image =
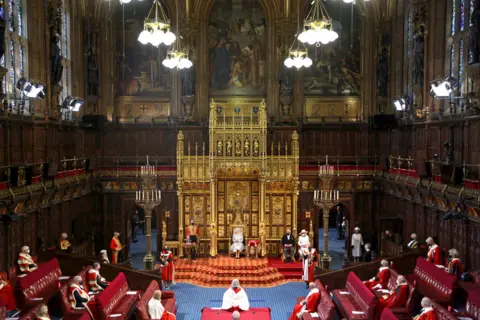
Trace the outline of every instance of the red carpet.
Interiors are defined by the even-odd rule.
[[[302,276],[302,263],[300,262],[289,263],[285,263],[279,258],[268,258],[269,266],[277,269],[279,273],[283,275],[285,279],[291,279],[300,280]]]
[[[237,278],[243,286],[250,287],[269,287],[279,285],[294,279],[300,281],[301,277],[301,264],[284,264],[275,258],[272,263],[283,269],[282,273],[271,265],[269,259],[265,258],[255,259],[249,259],[245,258],[237,259],[224,256],[220,256],[216,258],[203,258],[192,261],[181,259],[175,260],[175,281],[188,283],[206,287],[228,287],[231,283],[232,279]],[[297,270],[300,265],[300,271]],[[286,279],[293,279],[287,281]]]

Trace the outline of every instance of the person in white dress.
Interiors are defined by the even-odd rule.
[[[240,252],[244,251],[245,247],[243,241],[244,243],[244,239],[243,234],[240,228],[235,228],[232,238],[231,252],[235,253],[237,259],[240,258]]]
[[[310,240],[307,234],[306,230],[303,229],[300,234],[298,238],[299,254],[302,255],[302,249],[309,249],[311,245],[310,242]]]
[[[362,236],[360,232],[360,228],[356,227],[354,230],[354,235],[353,233],[351,242],[352,250],[352,255],[354,259],[354,262],[359,262],[360,258],[362,255],[362,247],[364,244]]]
[[[231,311],[249,311],[249,302],[248,297],[244,289],[241,287],[238,279],[234,279],[232,282],[231,287],[224,293],[223,298],[222,305],[221,309]]]

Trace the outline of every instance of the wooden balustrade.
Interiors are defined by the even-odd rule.
[[[109,281],[113,280],[120,272],[124,273],[127,279],[130,289],[135,290],[144,290],[152,280],[157,280],[161,286],[161,275],[156,271],[141,271],[135,270],[119,265],[103,264],[100,272],[103,277]],[[92,257],[80,257],[65,253],[46,251],[39,253],[39,261],[47,261],[55,257],[58,259],[62,273],[63,274],[73,276],[79,273],[83,267],[93,264],[96,260]]]
[[[393,241],[383,238],[381,240],[381,246],[380,255],[383,256],[397,256],[401,255],[404,251],[403,246],[395,243]]]
[[[91,238],[84,241],[78,245],[72,250],[71,255],[79,257],[93,257],[95,256],[94,243],[93,238]]]

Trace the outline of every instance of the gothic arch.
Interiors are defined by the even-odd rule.
[[[265,14],[266,19],[268,24],[272,23],[272,22],[281,17],[281,11],[278,4],[278,1],[274,0],[257,0]],[[207,0],[205,1],[196,1],[196,2],[193,8],[193,15],[194,19],[201,21],[207,20],[208,22],[210,12],[213,7],[215,3],[215,0]]]

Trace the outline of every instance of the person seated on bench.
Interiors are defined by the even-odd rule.
[[[240,313],[238,311],[234,311],[232,314],[232,320],[240,320]]]
[[[0,299],[4,301],[6,306],[7,311],[13,310],[17,309],[14,296],[14,289],[12,286],[5,273],[0,272]]]
[[[375,314],[379,317],[385,308],[404,308],[408,300],[409,294],[409,287],[407,281],[405,277],[401,275],[399,275],[396,280],[397,284],[395,290],[385,294],[379,300]]]
[[[430,237],[426,239],[427,246],[428,245],[429,246],[429,250],[427,254],[427,261],[428,261],[436,265],[443,265],[442,257],[442,253],[441,250],[435,242],[432,237]]]
[[[91,291],[95,292],[102,291],[107,287],[108,287],[108,284],[105,279],[101,276],[99,272],[101,267],[100,263],[96,262],[95,262],[90,270],[88,271],[87,276],[88,284]]]
[[[88,309],[87,304],[89,302],[90,298],[88,294],[84,289],[82,285],[83,283],[82,277],[77,275],[78,276],[75,276],[72,284],[69,289],[69,299],[71,303],[73,309]]]
[[[318,288],[316,288],[315,283],[311,282],[309,285],[309,292],[306,298],[294,306],[294,308],[289,320],[299,320],[303,319],[303,314],[307,312],[316,312],[320,297],[320,293]]]
[[[455,249],[453,248],[448,251],[449,255],[449,263],[447,268],[445,269],[449,274],[454,275],[460,280],[461,276],[464,272],[464,268],[461,261],[459,257],[459,252]]]
[[[173,314],[167,311],[165,311],[164,307],[161,302],[161,299],[162,293],[160,290],[156,290],[153,294],[152,298],[149,300],[148,305],[148,312],[151,319],[170,320],[175,320],[176,316]]]
[[[35,320],[50,320],[50,318],[48,312],[48,308],[46,305],[42,305],[38,310],[36,314]]]
[[[241,287],[238,279],[234,279],[232,282],[231,287],[224,293],[223,298],[222,305],[221,309],[231,311],[241,311],[239,310],[248,311],[249,309],[249,302],[248,297],[244,289]]]
[[[100,251],[100,262],[104,264],[109,264],[110,262],[108,257],[107,250],[104,249]]]
[[[411,236],[411,240],[407,245],[408,248],[413,249],[417,249],[418,247],[417,235],[414,233],[412,233]]]
[[[433,308],[433,304],[431,300],[429,298],[425,297],[421,300],[421,302],[422,310],[420,315],[418,315],[412,319],[416,320],[437,320],[436,312]]]
[[[68,252],[71,251],[72,247],[71,242],[67,239],[68,237],[67,233],[63,233],[60,235],[59,244],[59,249],[64,252]]]
[[[364,281],[364,284],[369,288],[373,290],[376,289],[386,289],[387,287],[390,276],[389,262],[386,260],[382,260],[380,264],[379,272],[378,272],[376,277],[371,278],[370,280]]]
[[[17,261],[19,266],[20,272],[25,273],[29,273],[37,269],[38,268],[37,264],[33,261],[32,257],[29,255],[30,251],[29,247],[27,246],[23,246],[21,250],[21,252],[18,257],[18,261]]]

